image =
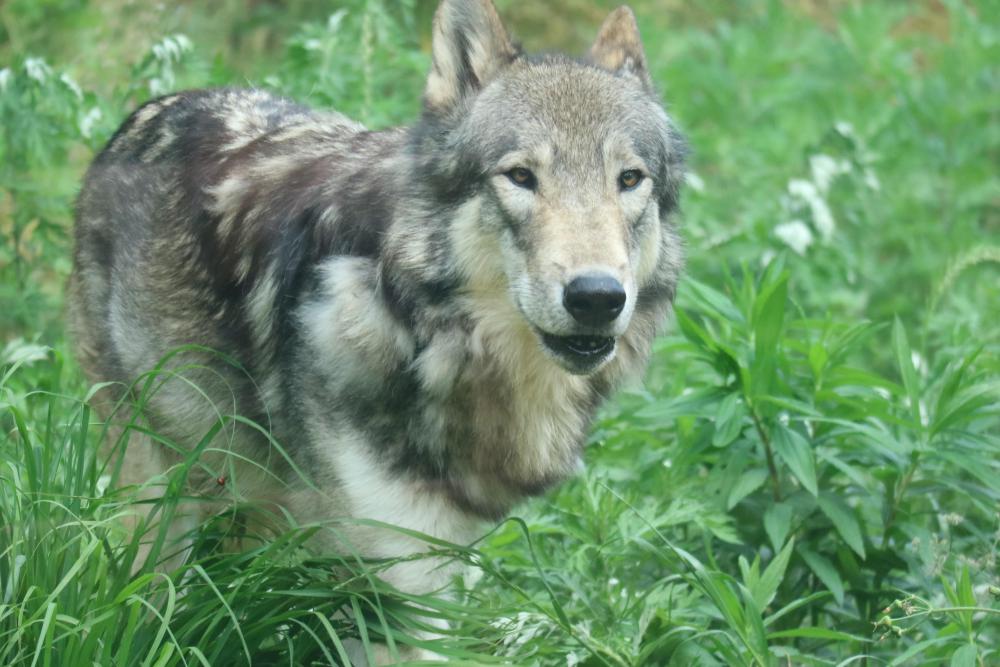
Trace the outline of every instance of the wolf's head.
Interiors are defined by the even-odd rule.
[[[592,373],[609,360],[643,302],[671,299],[680,263],[680,242],[668,218],[676,206],[678,186],[683,174],[683,142],[661,105],[651,83],[634,14],[625,6],[608,16],[587,56],[577,61],[563,56],[526,56],[512,43],[490,0],[443,0],[435,16],[432,68],[426,85],[421,139],[418,143],[424,173],[433,181],[438,201],[455,207],[450,240],[463,285],[472,294],[502,293],[530,328],[547,354],[571,373]]]

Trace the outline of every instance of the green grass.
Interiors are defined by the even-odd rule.
[[[226,511],[198,530],[187,566],[168,574],[134,566],[140,539],[158,540],[155,521],[141,537],[127,538],[122,517],[175,512],[184,474],[199,463],[196,450],[167,480],[164,500],[137,502],[137,489],[117,489],[95,446],[104,431],[84,402],[91,392],[68,352],[60,304],[70,256],[71,201],[89,159],[134,105],[158,92],[192,86],[254,83],[349,113],[376,127],[414,119],[425,67],[430,0],[396,3],[356,0],[327,7],[291,0],[281,5],[226,2],[150,6],[106,0],[11,0],[0,12],[0,335],[0,665],[337,665],[349,637],[405,646],[430,617],[448,618],[454,628],[432,648],[467,664],[568,665],[992,665],[1000,660],[1000,266],[1000,41],[1000,9],[995,2],[636,1],[653,75],[695,151],[683,205],[689,264],[670,333],[659,341],[646,383],[622,392],[595,425],[585,474],[529,505],[476,546],[439,545],[471,568],[452,598],[411,598],[390,589],[374,575],[389,564],[309,552],[301,546],[316,530],[336,530],[338,525],[292,527],[278,517],[267,534],[247,534],[241,519],[254,508]],[[500,3],[528,46],[583,48],[610,3],[566,0],[558,23],[529,3]]]

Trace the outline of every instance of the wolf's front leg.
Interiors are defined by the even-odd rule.
[[[379,577],[398,590],[411,595],[446,595],[453,578],[461,572],[464,564],[434,553],[439,547],[419,535],[459,545],[468,545],[481,535],[483,527],[481,518],[471,516],[457,507],[446,494],[424,482],[408,479],[384,468],[363,449],[361,440],[341,438],[331,452],[337,459],[338,485],[321,499],[310,493],[297,498],[293,512],[300,521],[326,523],[332,518],[349,516],[317,534],[317,548],[328,553],[354,554],[373,559],[408,559],[393,564],[380,572]],[[392,655],[386,646],[376,647],[372,654],[376,665],[388,665],[417,660],[444,660],[428,650],[397,644],[399,656]],[[351,655],[355,665],[370,665],[360,642],[354,642]],[[447,623],[429,615],[421,619],[424,624],[443,631],[447,630]],[[422,634],[418,639],[432,639],[438,635],[431,630]]]

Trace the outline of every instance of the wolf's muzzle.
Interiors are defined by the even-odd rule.
[[[592,327],[604,326],[614,321],[623,310],[626,300],[626,291],[618,280],[608,274],[585,274],[572,280],[564,289],[563,304],[566,309],[578,323]]]

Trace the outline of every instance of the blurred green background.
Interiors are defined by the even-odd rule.
[[[1000,574],[996,560],[1000,531],[1000,2],[954,0],[638,0],[634,3],[654,80],[693,150],[680,218],[690,257],[669,333],[661,339],[646,384],[623,391],[595,426],[585,474],[530,505],[475,550],[460,552],[487,574],[460,587],[453,607],[436,607],[456,628],[440,652],[478,662],[503,659],[519,665],[868,664],[1000,665]],[[68,451],[95,451],[81,400],[88,391],[68,352],[61,311],[63,286],[70,267],[72,202],[86,166],[124,117],[148,97],[188,87],[252,84],[347,113],[376,128],[414,120],[428,63],[432,0],[141,2],[118,0],[6,0],[0,4],[0,374],[0,664],[102,664],[101,657],[122,649],[119,664],[180,664],[200,652],[210,664],[246,664],[243,639],[266,664],[328,664],[316,635],[286,631],[277,619],[253,635],[228,631],[249,626],[262,595],[279,590],[274,555],[254,553],[255,589],[244,566],[220,557],[202,564],[233,615],[205,611],[212,601],[191,589],[165,616],[138,616],[136,598],[157,606],[168,598],[162,581],[102,577],[120,552],[113,546],[86,551],[87,538],[114,545],[111,517],[129,501],[97,491],[101,471],[94,463],[82,491]],[[507,25],[529,50],[584,51],[613,2],[591,0],[530,3],[498,1]],[[29,525],[77,525],[66,533],[28,530]],[[300,623],[322,634],[320,622],[300,609]],[[271,604],[292,610],[294,595],[275,596]],[[57,500],[80,497],[71,518]],[[169,585],[189,586],[182,572]]]

